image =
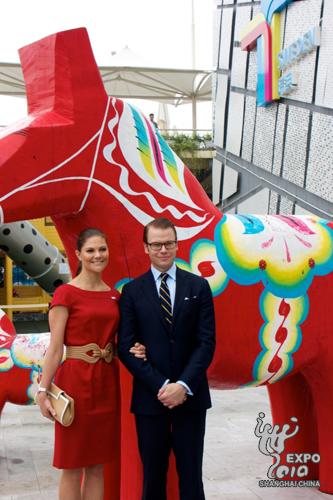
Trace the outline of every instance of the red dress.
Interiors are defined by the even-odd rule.
[[[79,359],[67,359],[58,368],[54,382],[73,397],[75,402],[75,417],[71,426],[65,427],[55,422],[55,433],[54,466],[61,469],[76,468],[113,462],[118,459],[119,429],[119,383],[118,360],[114,358],[110,364],[100,359],[95,365]],[[113,338],[118,328],[119,316],[119,294],[116,290],[106,291],[91,291],[83,290],[72,285],[66,284],[60,286],[55,292],[51,306],[62,305],[68,307],[69,313],[65,333],[64,344],[70,346],[79,346],[93,342],[104,348]]]

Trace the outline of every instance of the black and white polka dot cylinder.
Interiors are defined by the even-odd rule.
[[[25,273],[35,280],[44,290],[51,294],[60,285],[67,282],[71,279],[69,267],[66,258],[60,253],[59,249],[50,243],[30,222],[24,221],[5,224],[0,226],[0,247],[17,265],[23,269]]]

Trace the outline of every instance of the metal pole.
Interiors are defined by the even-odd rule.
[[[195,59],[195,24],[194,5],[194,0],[191,0],[191,35],[192,41],[191,45],[192,51],[192,69],[195,69],[196,62]]]
[[[194,4],[194,0],[191,0],[191,34],[192,42],[191,46],[192,50],[192,69],[195,69],[196,62],[195,57],[195,21]],[[194,136],[196,135],[197,121],[196,98],[192,96],[192,128],[193,130],[192,135]]]
[[[197,116],[196,101],[196,97],[192,97],[192,120],[193,136],[195,136],[197,132]]]

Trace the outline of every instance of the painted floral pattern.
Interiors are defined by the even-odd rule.
[[[266,289],[275,295],[281,297],[297,297],[305,294],[315,275],[325,275],[333,270],[333,237],[332,230],[328,222],[314,216],[295,217],[291,216],[229,216],[225,215],[215,230],[215,241],[218,258],[222,267],[229,277],[241,285],[250,285],[261,281]]]

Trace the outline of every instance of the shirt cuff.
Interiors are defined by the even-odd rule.
[[[181,380],[177,380],[177,383],[183,386],[186,390],[188,395],[193,396],[193,393],[187,384]]]

